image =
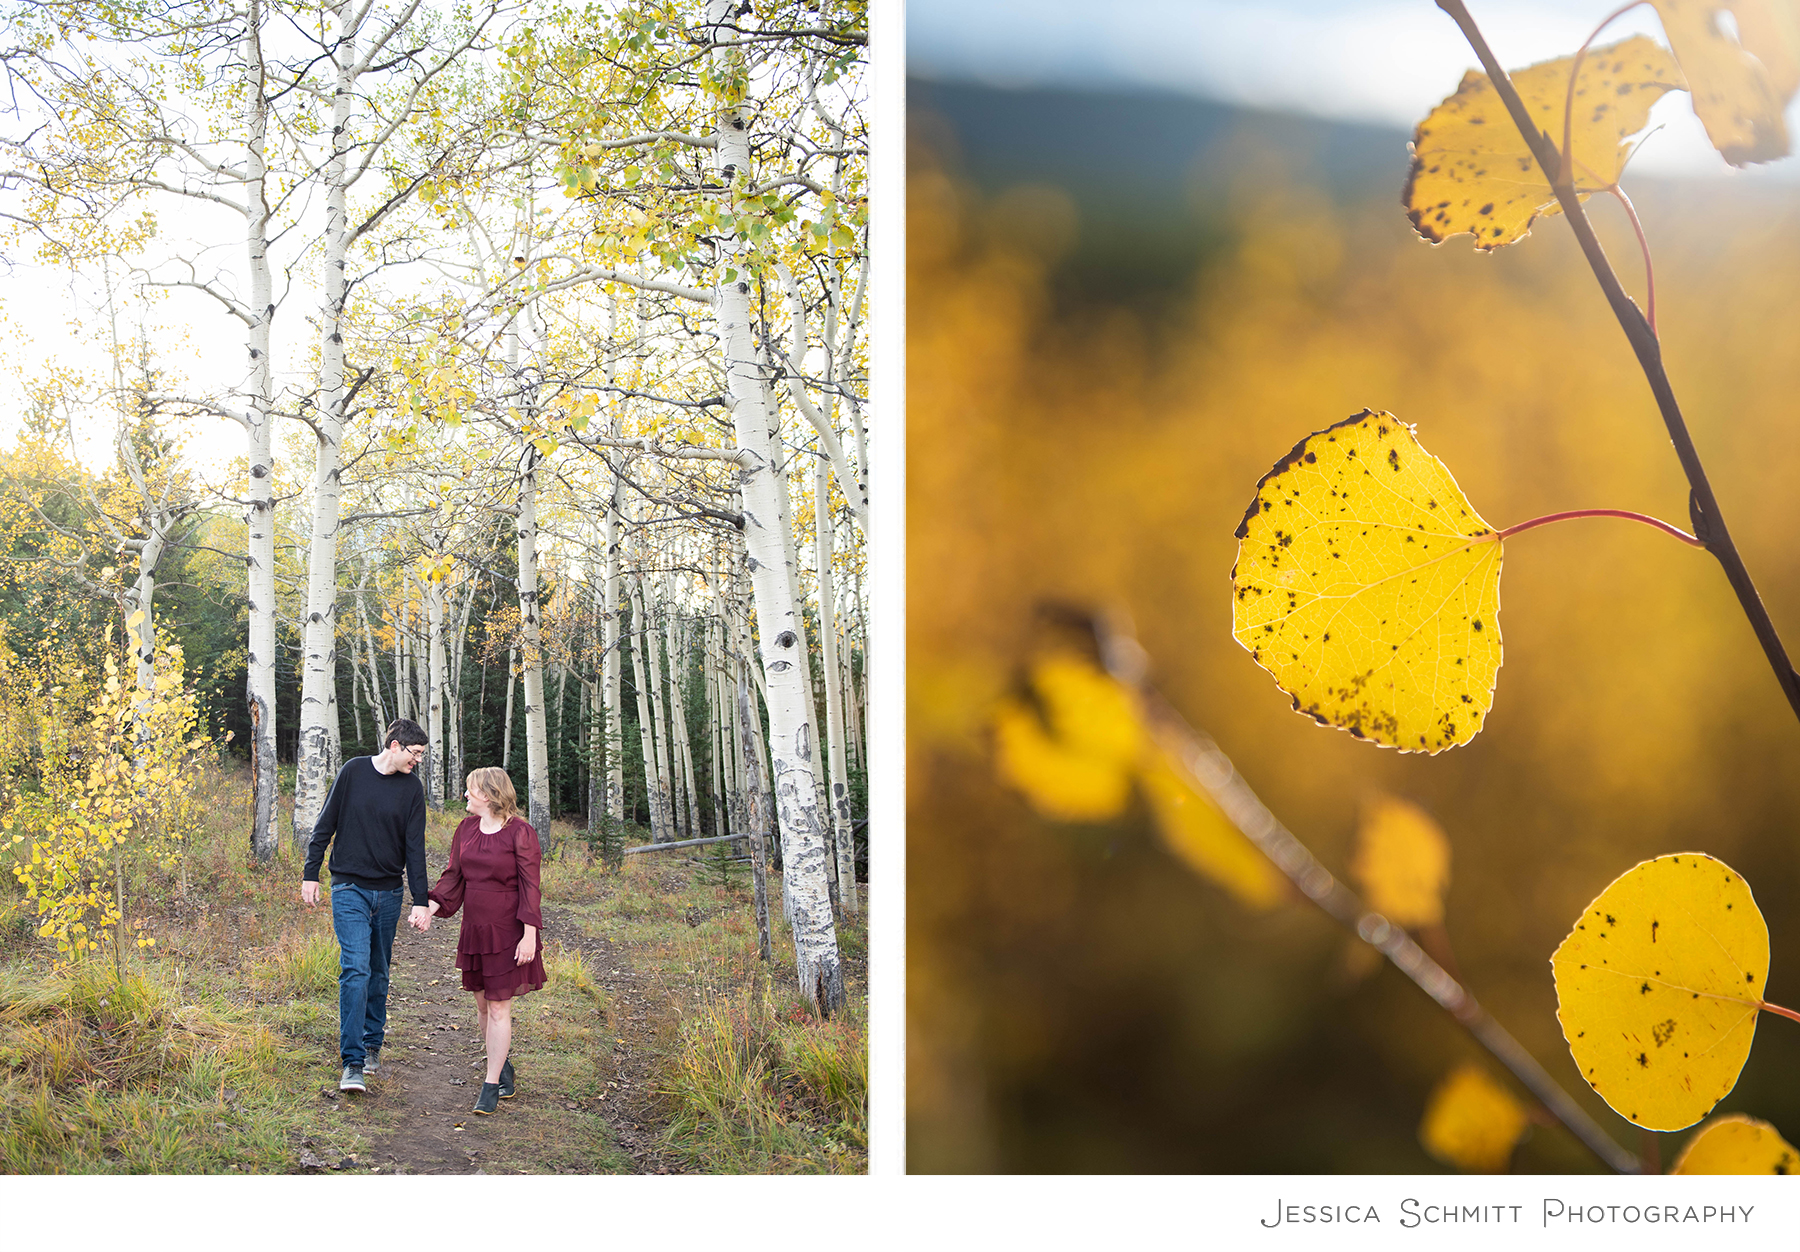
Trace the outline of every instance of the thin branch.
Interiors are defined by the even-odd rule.
[[[1569,179],[1563,176],[1561,156],[1554,141],[1537,127],[1510,80],[1461,0],[1436,0],[1463,31],[1556,194],[1563,213],[1642,368],[1690,485],[1690,515],[1697,535],[1721,565],[1795,715],[1800,718],[1800,681],[1729,532],[1663,366],[1659,341],[1643,313],[1624,290],[1602,248]]]
[[[1447,1012],[1523,1083],[1551,1114],[1618,1173],[1641,1173],[1641,1160],[1613,1140],[1549,1074],[1473,997],[1399,926],[1373,910],[1339,880],[1275,817],[1216,744],[1189,724],[1147,678],[1148,656],[1125,627],[1095,618],[1092,623],[1104,665],[1114,678],[1138,692],[1154,736],[1228,818],[1300,891],[1330,917],[1375,948]]]

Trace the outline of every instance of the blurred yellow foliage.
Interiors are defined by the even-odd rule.
[[[1730,867],[1706,854],[1682,853],[1644,861],[1619,877],[1592,901],[1552,957],[1559,1022],[1582,1075],[1613,1109],[1637,1125],[1656,1130],[1678,1130],[1700,1120],[1734,1087],[1751,1048],[1770,956],[1768,928],[1744,880]]]
[[[1139,776],[1165,846],[1194,870],[1227,890],[1245,904],[1255,908],[1270,908],[1288,896],[1287,880],[1262,852],[1234,827],[1216,806],[1157,748]]]
[[[998,702],[993,715],[996,772],[1003,781],[1020,791],[1040,814],[1055,821],[1096,822],[1119,816],[1128,804],[1133,780],[1141,784],[1165,846],[1191,868],[1254,908],[1269,908],[1284,897],[1287,883],[1277,868],[1229,821],[1151,736],[1134,693],[1086,660],[1067,653],[1046,653],[1029,665],[1029,681],[1043,712],[1042,720],[1026,702],[1010,696]]]
[[[1474,745],[1433,757],[1382,752],[1307,724],[1233,639],[1224,583],[1252,484],[1300,434],[1370,403],[1430,419],[1428,444],[1490,520],[1602,505],[1680,517],[1688,488],[1631,354],[1566,229],[1542,229],[1532,249],[1426,248],[1393,203],[1393,188],[1332,185],[1255,119],[1233,123],[1193,183],[1209,214],[1189,224],[1215,232],[1193,273],[1099,209],[1100,185],[1006,187],[972,147],[967,181],[918,149],[908,175],[907,670],[909,1161],[927,1171],[1347,1170],[1419,1157],[1416,1114],[1382,1087],[1401,1066],[1425,1089],[1452,1065],[1433,1005],[1376,979],[1346,999],[1333,934],[1296,909],[1222,919],[1192,917],[1207,899],[1157,856],[1100,855],[1094,840],[1054,839],[993,766],[991,713],[1009,675],[1039,639],[1038,605],[1047,600],[1120,607],[1157,665],[1157,687],[1220,745],[1284,823],[1330,862],[1349,864],[1355,818],[1346,801],[1375,788],[1416,798],[1456,834],[1458,897],[1456,953],[1488,1009],[1541,1059],[1566,1045],[1544,1001],[1547,950],[1617,870],[1694,837],[1756,881],[1790,873],[1800,774],[1768,764],[1795,722],[1714,563],[1638,526],[1546,527],[1506,557],[1507,686]],[[1654,239],[1661,345],[1741,548],[1777,622],[1800,623],[1800,439],[1790,415],[1800,383],[1790,276],[1800,255],[1800,201],[1776,184],[1650,182],[1633,197]],[[1590,1166],[1561,1135],[1522,1144],[1518,1167],[1551,1172]],[[1592,215],[1609,255],[1636,256],[1636,239],[1608,196]],[[917,114],[911,138],[956,155],[956,118]],[[1246,1140],[1247,1107],[1283,1104],[1282,1132]],[[1772,1064],[1793,1059],[1792,1032],[1772,1028],[1758,1045]],[[1800,930],[1770,915],[1785,968]],[[1343,1101],[1356,1101],[1362,1135],[1340,1135]],[[1785,1128],[1793,1093],[1757,1111]],[[1146,296],[1123,263],[1163,284]]]
[[[1421,1143],[1433,1156],[1472,1174],[1504,1172],[1528,1121],[1527,1109],[1512,1093],[1489,1077],[1479,1065],[1465,1062],[1439,1083],[1430,1097],[1418,1131]]]
[[[1040,658],[1030,668],[1029,679],[1043,713],[1042,721],[1024,702],[1010,698],[1001,701],[994,714],[996,766],[1002,779],[1022,792],[1042,815],[1061,821],[1101,821],[1118,815],[1128,802],[1132,770],[1145,738],[1134,696],[1109,676],[1074,656],[1051,654]]]
[[[1002,780],[1021,791],[1039,813],[1054,820],[1077,822],[1102,821],[1119,815],[1129,798],[1130,775],[1119,762],[1083,752],[1054,739],[1028,705],[1009,698],[998,705],[993,718],[997,768]]]
[[[1673,1174],[1762,1174],[1791,1175],[1800,1174],[1800,1151],[1784,1140],[1770,1123],[1741,1114],[1730,1114],[1709,1120],[1689,1141],[1669,1172]]]
[[[1351,869],[1370,907],[1398,925],[1411,929],[1440,924],[1444,921],[1443,897],[1450,881],[1450,844],[1440,826],[1417,805],[1391,796],[1379,796],[1364,804]]]

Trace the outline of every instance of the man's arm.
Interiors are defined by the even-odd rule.
[[[414,901],[409,923],[423,931],[429,928],[430,915],[429,884],[426,874],[425,840],[426,804],[422,786],[415,788],[413,801],[409,809],[404,839],[407,879]]]

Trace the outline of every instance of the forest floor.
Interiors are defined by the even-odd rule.
[[[517,1001],[512,1049],[519,1091],[490,1117],[473,1114],[485,1048],[454,962],[457,918],[418,933],[402,922],[394,944],[386,1044],[366,1094],[337,1091],[337,953],[328,906],[308,909],[297,900],[302,854],[287,844],[272,867],[256,867],[242,846],[243,778],[219,776],[207,832],[189,847],[183,871],[153,872],[133,885],[128,911],[157,942],[146,957],[93,960],[60,969],[11,881],[0,882],[0,1172],[676,1173],[681,1172],[860,1172],[866,1169],[866,928],[860,919],[839,929],[849,1003],[829,1020],[819,1020],[798,997],[776,874],[770,883],[774,960],[758,961],[748,871],[661,853],[628,857],[622,872],[606,872],[559,821],[543,876],[547,987]],[[442,868],[457,813],[433,814],[427,836],[431,873]]]

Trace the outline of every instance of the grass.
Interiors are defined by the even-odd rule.
[[[258,865],[248,851],[248,775],[209,769],[201,782],[180,866],[139,871],[128,885],[128,911],[158,943],[115,964],[110,956],[63,968],[7,867],[23,847],[0,848],[0,1173],[216,1173],[293,1171],[302,1148],[333,1162],[363,1153],[382,1126],[318,1095],[336,1074],[338,956],[328,908],[305,909],[296,900],[304,853],[289,837],[291,803],[282,798],[282,846],[273,865]],[[758,960],[747,874],[676,861],[674,853],[629,858],[623,871],[609,874],[559,822],[561,854],[543,867],[543,900],[563,920],[545,936],[548,987],[523,1001],[518,1038],[535,1087],[581,1103],[609,1092],[620,1013],[605,985],[612,961],[630,965],[650,993],[646,1036],[670,1153],[702,1172],[860,1172],[866,1168],[867,1084],[865,941],[860,923],[839,930],[852,1002],[830,1021],[818,1021],[794,993],[791,938],[781,918],[778,875],[771,878],[775,962]],[[630,1167],[592,1111],[545,1123],[511,1165],[524,1170]],[[427,831],[430,865],[441,868],[459,812],[432,814]]]
[[[0,1170],[9,1173],[125,1172],[185,1173],[280,1169],[287,1159],[283,1085],[277,1076],[286,1049],[268,1025],[217,1004],[197,1003],[179,977],[164,969],[130,970],[121,978],[109,964],[92,962],[44,977],[15,960],[0,975],[0,1052],[8,1067],[0,1092]]]
[[[601,878],[591,900],[570,907],[589,934],[629,948],[638,969],[652,976],[659,1013],[657,1087],[668,1121],[667,1146],[693,1168],[707,1172],[861,1172],[866,1169],[867,1132],[866,927],[861,918],[839,927],[840,954],[846,969],[847,1005],[829,1020],[820,1020],[798,995],[790,933],[782,915],[779,874],[769,877],[773,962],[759,960],[748,875],[740,871],[723,883],[716,865],[672,860],[676,853],[629,857],[622,872]]]
[[[829,1021],[783,1021],[754,992],[712,999],[679,1027],[679,1042],[664,1065],[662,1091],[672,1106],[671,1143],[695,1163],[723,1172],[860,1172],[867,1146],[867,1101],[868,1083],[866,1027],[857,1014],[845,1013]]]

